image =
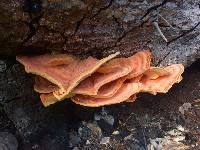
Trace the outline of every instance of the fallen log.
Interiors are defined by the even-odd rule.
[[[23,138],[25,145],[28,145],[28,149],[36,144],[47,149],[61,149],[67,144],[68,136],[65,130],[69,129],[70,123],[70,118],[62,115],[72,115],[68,113],[76,106],[65,104],[69,102],[60,103],[45,110],[39,101],[39,97],[33,90],[33,84],[31,76],[25,73],[23,67],[15,61],[16,54],[36,54],[49,52],[58,53],[69,53],[81,57],[94,56],[92,57],[102,58],[120,50],[121,56],[130,56],[137,51],[141,49],[151,49],[153,56],[153,66],[164,66],[175,63],[181,63],[188,66],[198,58],[200,53],[200,14],[198,0],[178,1],[167,1],[169,0],[159,1],[155,0],[150,2],[146,1],[108,0],[100,1],[86,0],[88,1],[74,0],[67,1],[57,0],[0,0],[0,36],[1,34],[0,43],[0,103],[4,105],[6,111],[9,117],[14,123],[20,134]],[[35,140],[39,137],[44,138],[44,140]],[[43,135],[49,135],[45,139]],[[60,128],[55,128],[60,125]]]

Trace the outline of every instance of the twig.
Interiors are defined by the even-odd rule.
[[[142,26],[145,22],[149,21],[152,22],[153,25],[160,35],[164,40],[166,42],[168,42],[167,38],[165,36],[161,30],[158,24],[158,16],[162,17],[162,20],[163,18],[166,23],[167,21],[168,26],[169,24],[171,28],[172,27],[170,23],[164,18],[160,15],[158,13],[156,10],[157,10],[157,6],[156,9],[154,11],[152,10],[148,13],[151,13],[150,17],[145,21],[141,24]],[[161,5],[162,6],[160,3],[159,7]]]
[[[171,27],[171,28],[175,30],[175,28],[165,19],[162,15],[158,14],[159,17],[164,21],[166,21],[164,22],[168,24],[167,25]]]
[[[154,26],[160,35],[165,41],[166,42],[168,42],[167,38],[166,38],[159,27],[158,23],[156,22],[158,21],[153,21],[155,22],[152,22]]]

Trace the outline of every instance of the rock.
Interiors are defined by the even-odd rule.
[[[79,148],[78,147],[74,147],[73,150],[79,150]]]
[[[110,141],[110,137],[103,137],[100,142],[100,144],[105,144],[105,145],[109,143]]]
[[[86,125],[82,125],[84,126],[79,127],[78,132],[79,135],[82,140],[86,141],[92,136],[92,132]]]
[[[94,115],[94,119],[97,121],[100,121],[101,119],[105,121],[107,123],[112,126],[114,125],[114,117],[113,116],[108,114],[103,108],[102,111],[99,113]]]
[[[102,135],[102,130],[101,129],[96,122],[92,122],[94,123],[88,123],[86,126],[91,130],[92,134],[96,135],[97,137],[101,137]]]
[[[102,120],[104,125],[104,123],[105,123],[109,125],[109,126],[113,126],[114,124],[114,117],[113,116],[108,114],[108,113],[105,109],[103,106],[102,109],[99,113],[95,113],[94,118],[99,124]]]
[[[182,132],[186,131],[185,130],[180,124],[177,128],[177,130],[181,131]]]
[[[127,140],[132,140],[133,138],[133,134],[131,134],[125,137],[124,138],[125,142]]]
[[[165,136],[162,138],[150,139],[150,144],[148,146],[150,150],[154,150],[154,149],[158,150],[167,149],[176,149],[180,147],[181,148],[188,148],[188,146],[187,146],[182,143],[183,140],[185,140],[185,134],[184,129],[183,127],[179,125],[176,129],[173,129],[165,133]]]
[[[114,130],[112,134],[114,135],[118,135],[119,133],[120,132],[116,130],[115,132]]]
[[[174,129],[167,132],[167,134],[169,134],[171,136],[178,136],[183,134],[180,130]]]
[[[18,146],[18,143],[16,138],[13,134],[6,132],[0,132],[0,149],[3,150],[17,150]]]
[[[158,138],[156,139],[151,139],[150,141],[151,145],[149,146],[150,150],[154,150],[154,149],[158,150],[162,150],[163,149],[162,140],[163,139]]]
[[[171,137],[163,137],[165,138],[160,138],[152,139],[150,140],[150,144],[148,145],[148,149],[151,150],[160,150],[167,149],[165,150],[170,149],[174,150],[179,149],[187,149],[190,147],[180,142],[176,141],[174,141],[174,139],[169,138]]]
[[[108,114],[108,113],[104,108],[104,106],[101,111],[97,114],[95,114],[94,118],[97,122],[98,124],[101,128],[104,133],[108,135],[109,134],[111,134],[114,128],[114,118],[113,116]]]
[[[142,145],[136,138],[132,137],[131,139],[124,141],[125,148],[128,149],[142,150],[148,149]]]
[[[179,107],[179,111],[182,112],[180,113],[184,115],[185,111],[189,111],[187,110],[191,108],[191,103],[184,103],[183,105]]]
[[[94,139],[99,140],[102,136],[102,131],[100,127],[98,125],[96,121],[91,122],[91,121],[87,122],[82,122],[80,127],[78,129],[78,134],[79,136],[84,142],[89,144],[90,142],[89,140],[92,138],[96,138]]]
[[[108,115],[102,118],[106,121],[104,122],[106,122],[110,125],[113,126],[114,124],[114,117],[112,115]]]
[[[70,147],[73,147],[79,144],[81,141],[80,137],[78,135],[71,133],[69,137],[69,141],[70,139],[69,143]]]
[[[95,114],[94,116],[94,120],[99,121],[101,118],[102,117],[98,114]]]
[[[88,139],[86,142],[86,145],[92,144],[91,143]]]

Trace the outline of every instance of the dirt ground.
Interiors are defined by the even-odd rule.
[[[169,93],[155,96],[148,94],[140,94],[135,103],[127,103],[99,108],[88,108],[70,103],[69,109],[65,112],[68,126],[66,132],[68,137],[65,145],[67,145],[65,149],[71,149],[75,150],[82,149],[88,150],[99,149],[115,149],[140,150],[179,149],[200,149],[200,69],[200,62],[199,60],[185,71],[183,81],[172,88]],[[9,120],[4,112],[3,107],[0,107],[0,132],[7,131],[16,135],[19,141],[20,149],[28,150],[28,149],[21,138],[13,123]],[[32,145],[31,149],[44,150],[49,149],[47,145],[51,145],[51,149],[53,150],[60,146],[56,142],[52,145],[48,142],[50,137],[46,136],[42,139],[37,139],[40,144]],[[50,111],[55,111],[52,107]]]

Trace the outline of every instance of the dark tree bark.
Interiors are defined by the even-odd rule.
[[[27,75],[24,71],[23,67],[15,61],[16,54],[35,54],[49,52],[55,52],[70,53],[82,57],[86,57],[90,55],[100,58],[119,50],[123,56],[129,56],[142,49],[151,49],[153,56],[153,65],[160,66],[175,63],[182,63],[187,67],[198,58],[200,53],[200,12],[198,0],[189,0],[185,1],[179,0],[165,0],[161,1],[157,0],[100,0],[96,1],[92,0],[25,0],[1,0],[0,3],[0,88],[0,101],[5,107],[7,113],[23,137],[25,143],[29,143],[27,149],[31,149],[34,144],[39,142],[39,147],[45,149],[60,149],[65,147],[68,136],[67,131],[74,120],[72,112],[83,112],[81,107],[70,104],[66,101],[46,109],[40,103],[38,95],[33,92],[31,75]],[[168,41],[165,41],[154,27],[157,22]],[[164,17],[172,26],[172,27],[162,18]],[[63,115],[69,115],[68,117]]]
[[[67,52],[82,56],[93,55],[97,57],[101,57],[109,54],[115,51],[120,51],[122,55],[129,56],[140,49],[148,48],[152,50],[155,65],[171,63],[181,63],[188,65],[197,59],[200,47],[199,27],[200,13],[198,0],[184,1],[179,0],[175,1],[166,0],[162,1],[156,0],[150,1],[132,0],[134,1],[124,0],[105,0],[101,1],[85,0],[72,0],[68,1],[60,0],[19,0],[15,1],[11,0],[4,0],[0,2],[1,27],[0,30],[1,37],[0,46],[0,55],[7,56],[5,55],[14,56],[19,53],[33,53],[49,51],[54,51]],[[157,22],[162,32],[168,40],[168,42],[164,41],[158,32],[154,27],[155,22]],[[163,17],[174,27],[170,27],[168,23],[164,21]]]

